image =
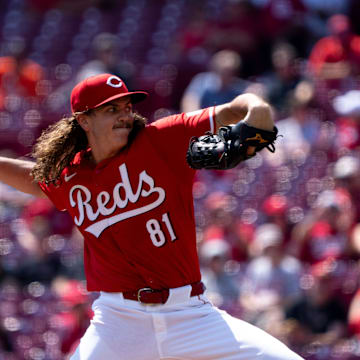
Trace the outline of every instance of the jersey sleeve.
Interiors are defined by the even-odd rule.
[[[156,144],[161,148],[162,146],[167,147],[171,144],[180,146],[185,142],[186,148],[191,137],[196,136],[198,137],[204,135],[207,131],[214,132],[215,126],[214,120],[215,118],[215,107],[208,108],[191,112],[178,114],[166,117],[151,123],[148,127],[151,133],[155,134],[163,142]]]
[[[215,107],[208,108],[196,111],[174,115],[161,119],[150,124],[147,129],[153,145],[157,149],[160,156],[171,166],[176,167],[177,171],[181,169],[190,169],[186,161],[186,154],[190,141],[192,137],[199,137],[203,135],[208,131],[213,132],[215,131]]]
[[[41,182],[39,182],[39,185],[42,190],[46,195],[52,202],[58,210],[62,211],[66,211],[66,207],[64,199],[65,199],[65,194],[64,194],[61,186],[60,185],[48,184]]]

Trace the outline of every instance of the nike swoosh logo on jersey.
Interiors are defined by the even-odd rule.
[[[66,182],[70,181],[73,177],[77,175],[76,171],[75,173],[71,174],[72,175],[65,174],[64,178],[65,182]]]

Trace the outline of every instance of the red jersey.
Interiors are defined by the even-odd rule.
[[[324,37],[319,40],[314,46],[309,57],[309,65],[311,69],[315,75],[319,75],[325,63],[336,63],[345,61],[351,63],[353,68],[354,66],[357,74],[358,72],[358,64],[360,60],[360,36],[355,35],[350,35],[348,41],[346,48],[337,37],[333,36]]]
[[[186,161],[186,152],[191,136],[202,136],[206,131],[213,130],[214,123],[212,117],[214,107],[190,113],[169,116],[146,126],[136,137],[132,144],[117,155],[95,165],[90,162],[84,151],[76,155],[71,166],[64,169],[61,176],[60,186],[40,184],[42,189],[59,210],[67,210],[84,237],[84,260],[88,291],[124,292],[149,287],[156,289],[180,287],[201,280],[196,247],[196,238],[193,208],[192,185],[195,171],[189,167]]]

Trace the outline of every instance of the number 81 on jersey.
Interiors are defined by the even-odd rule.
[[[157,247],[159,247],[163,246],[166,242],[166,237],[164,232],[162,228],[165,224],[166,229],[171,241],[175,241],[177,238],[172,226],[170,219],[167,213],[163,213],[161,220],[162,224],[156,219],[149,219],[146,223],[146,228],[149,233],[151,239],[153,244]]]

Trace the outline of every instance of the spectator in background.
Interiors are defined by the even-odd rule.
[[[209,45],[209,39],[213,26],[212,21],[208,18],[204,3],[202,2],[193,2],[191,5],[191,10],[185,20],[184,26],[181,29],[178,36],[178,40],[175,45],[178,53],[187,60],[193,63],[203,62],[203,60],[207,60],[206,54],[211,51],[215,51]]]
[[[239,291],[238,272],[232,273],[227,265],[230,259],[230,245],[223,239],[211,239],[203,242],[200,246],[200,257],[202,265],[202,276],[207,289],[207,295],[213,303],[232,314],[236,313],[238,306]]]
[[[38,281],[43,283],[50,284],[55,277],[66,270],[61,261],[61,253],[56,250],[56,244],[54,249],[49,238],[52,236],[53,230],[47,214],[43,212],[27,218],[27,220],[22,223],[22,230],[17,233],[17,240],[26,255],[14,272],[16,278],[22,285],[26,285],[34,281]],[[54,242],[57,239],[53,238]]]
[[[271,52],[271,60],[272,66],[271,70],[258,78],[263,87],[262,91],[265,98],[269,99],[277,112],[280,119],[286,111],[286,103],[288,95],[297,85],[302,80],[301,67],[301,62],[297,55],[295,47],[286,42],[279,42],[274,45]]]
[[[200,73],[208,70],[208,63],[213,53],[217,50],[213,49],[209,41],[216,14],[207,11],[206,6],[206,2],[193,1],[187,3],[190,7],[182,25],[179,29],[175,40],[171,45],[170,51],[177,61],[178,72],[182,74],[176,78],[176,90],[175,103],[178,104],[187,86],[193,77]]]
[[[119,48],[119,40],[117,36],[110,33],[104,32],[97,35],[94,39],[92,45],[93,59],[89,61],[82,66],[77,74],[75,82],[77,83],[85,79],[85,78],[103,73],[109,73],[120,77],[130,86],[135,69],[132,63],[120,57]]]
[[[281,230],[283,234],[283,239],[285,247],[290,239],[291,230],[293,226],[293,224],[289,222],[288,215],[288,210],[290,206],[291,199],[281,194],[272,194],[263,200],[262,209],[263,214],[265,217],[265,222],[272,223],[278,226]]]
[[[44,219],[44,226],[40,226],[40,230],[41,229],[47,226],[51,228],[50,231],[52,233],[58,234],[66,236],[70,236],[72,232],[74,227],[71,219],[69,215],[63,212],[58,211],[51,202],[47,199],[43,199],[31,198],[25,205],[21,215],[22,219],[24,219],[26,224],[30,227],[36,227],[35,231],[39,231],[37,224],[34,225],[39,218]]]
[[[208,223],[203,233],[203,239],[205,242],[213,239],[222,239],[226,241],[230,248],[229,251],[229,258],[241,264],[245,264],[249,259],[249,246],[253,239],[254,227],[252,224],[246,224],[239,219],[236,213],[236,198],[222,191],[216,191],[208,195],[204,203],[206,215]],[[220,182],[218,178],[216,181],[224,185],[224,181]]]
[[[302,0],[251,0],[259,7],[260,13],[259,21],[262,27],[262,33],[267,43],[272,44],[280,38],[284,39],[294,45],[298,50],[301,57],[305,56],[308,37],[308,31],[304,24],[304,20],[306,15],[306,8]]]
[[[311,209],[303,221],[295,225],[292,232],[291,245],[297,257],[306,264],[311,265],[330,258],[341,259],[347,259],[349,255],[349,238],[352,227],[354,223],[354,209],[350,198],[347,192],[339,188],[335,190],[326,190],[320,193]]]
[[[333,102],[333,106],[337,116],[335,119],[336,129],[335,146],[339,155],[347,151],[360,150],[360,90],[351,90],[334,98]]]
[[[359,156],[355,154],[350,153],[340,157],[336,162],[333,170],[333,174],[335,181],[336,188],[340,189],[348,194],[349,197],[355,210],[355,217],[354,222],[360,223],[360,161]]]
[[[284,244],[284,236],[280,227],[272,223],[266,223],[259,226],[255,232],[254,240],[251,246],[251,250],[253,258],[247,266],[243,282],[242,291],[242,303],[248,316],[255,322],[266,313],[281,310],[282,307],[291,305],[300,295],[300,279],[302,271],[302,265],[297,259],[287,254]]]
[[[303,279],[304,294],[298,300],[287,308],[286,313],[286,321],[284,325],[290,333],[288,333],[288,339],[295,339],[302,342],[293,344],[294,348],[298,348],[302,349],[301,353],[306,357],[306,351],[315,347],[324,348],[335,345],[339,342],[347,335],[347,312],[342,302],[336,294],[337,289],[339,284],[342,280],[336,276],[331,258],[311,266],[309,273]]]
[[[350,8],[350,4],[351,0],[302,0],[307,9],[307,12],[305,16],[305,24],[309,31],[309,45],[312,44],[320,38],[328,35],[328,32],[326,26],[327,19],[331,16],[335,14],[351,14]]]
[[[348,16],[341,14],[337,14],[330,17],[327,24],[329,29],[330,35],[319,39],[312,48],[309,58],[309,70],[311,75],[315,77],[317,89],[321,91],[319,95],[321,102],[326,104],[329,99],[332,100],[333,94],[327,92],[333,90],[343,92],[355,88],[359,85],[360,68],[360,37],[351,31],[350,22]]]
[[[64,356],[72,354],[90,323],[93,313],[91,309],[91,303],[93,299],[86,290],[83,283],[81,281],[59,277],[52,282],[52,289],[62,305],[62,311],[59,313],[54,315],[52,318],[61,324],[61,331],[62,335],[61,340],[61,351]]]
[[[212,24],[212,28],[208,38],[208,42],[215,51],[226,48],[235,52],[241,55],[243,62],[243,73],[248,77],[257,74],[266,68],[266,64],[264,64],[262,41],[263,34],[261,33],[262,25],[258,9],[252,4],[250,0],[242,0],[238,1],[226,1],[223,7],[221,16]]]
[[[13,269],[11,273],[23,286],[35,281],[49,285],[55,277],[59,275],[69,274],[72,270],[71,276],[76,272],[75,267],[68,266],[64,260],[63,251],[66,246],[66,242],[69,241],[74,227],[68,214],[58,211],[48,199],[29,199],[21,214],[22,221],[16,234],[16,239],[18,244],[25,256],[19,263],[17,267]]]
[[[300,149],[307,156],[316,144],[318,139],[321,125],[321,120],[319,114],[319,110],[313,105],[314,91],[313,84],[307,81],[303,81],[298,83],[294,90],[289,93],[287,107],[288,107],[289,117],[276,122],[276,125],[282,137],[279,137],[277,151],[279,152],[278,156],[282,156],[286,159],[292,159],[299,150]]]
[[[213,55],[210,61],[210,71],[197,74],[191,81],[185,91],[181,101],[181,111],[186,112],[193,111],[203,107],[207,107],[223,103],[233,98],[235,93],[236,94],[245,92],[250,83],[237,77],[241,68],[241,58],[236,52],[229,50],[221,50]]]
[[[51,86],[49,81],[45,79],[45,69],[39,64],[28,57],[27,52],[27,45],[24,37],[12,35],[8,37],[1,43],[0,72],[0,141],[3,148],[11,149],[15,155],[23,155],[30,150],[30,146],[36,133],[40,132],[42,116],[40,111],[44,100],[51,90]]]
[[[84,334],[88,326],[93,315],[91,308],[91,303],[93,299],[90,297],[82,282],[75,280],[59,278],[54,285],[54,287],[60,300],[64,306],[64,311],[58,315],[64,325],[63,332],[64,335],[61,344],[61,350],[64,355],[72,354],[79,343],[80,339]]]
[[[77,83],[88,77],[104,73],[109,73],[118,76],[131,85],[133,73],[135,69],[132,63],[124,59],[120,59],[119,48],[119,40],[117,36],[110,33],[104,32],[99,34],[93,39],[92,46],[92,59],[83,64],[75,76],[69,81],[57,88],[49,99],[50,101],[49,105],[53,111],[62,113],[63,110],[67,105],[68,100],[67,95]]]
[[[32,100],[41,94],[38,90],[39,81],[44,79],[45,73],[43,68],[36,62],[26,57],[26,49],[25,38],[18,36],[13,36],[3,44],[5,56],[0,57],[0,110],[13,110],[9,106],[12,97],[18,97],[22,100]]]
[[[253,240],[255,226],[252,224],[245,223],[238,219],[235,219],[232,225],[230,232],[232,235],[229,242],[231,246],[232,259],[238,262],[242,265],[245,265],[249,261],[250,255],[249,253],[250,245]]]

